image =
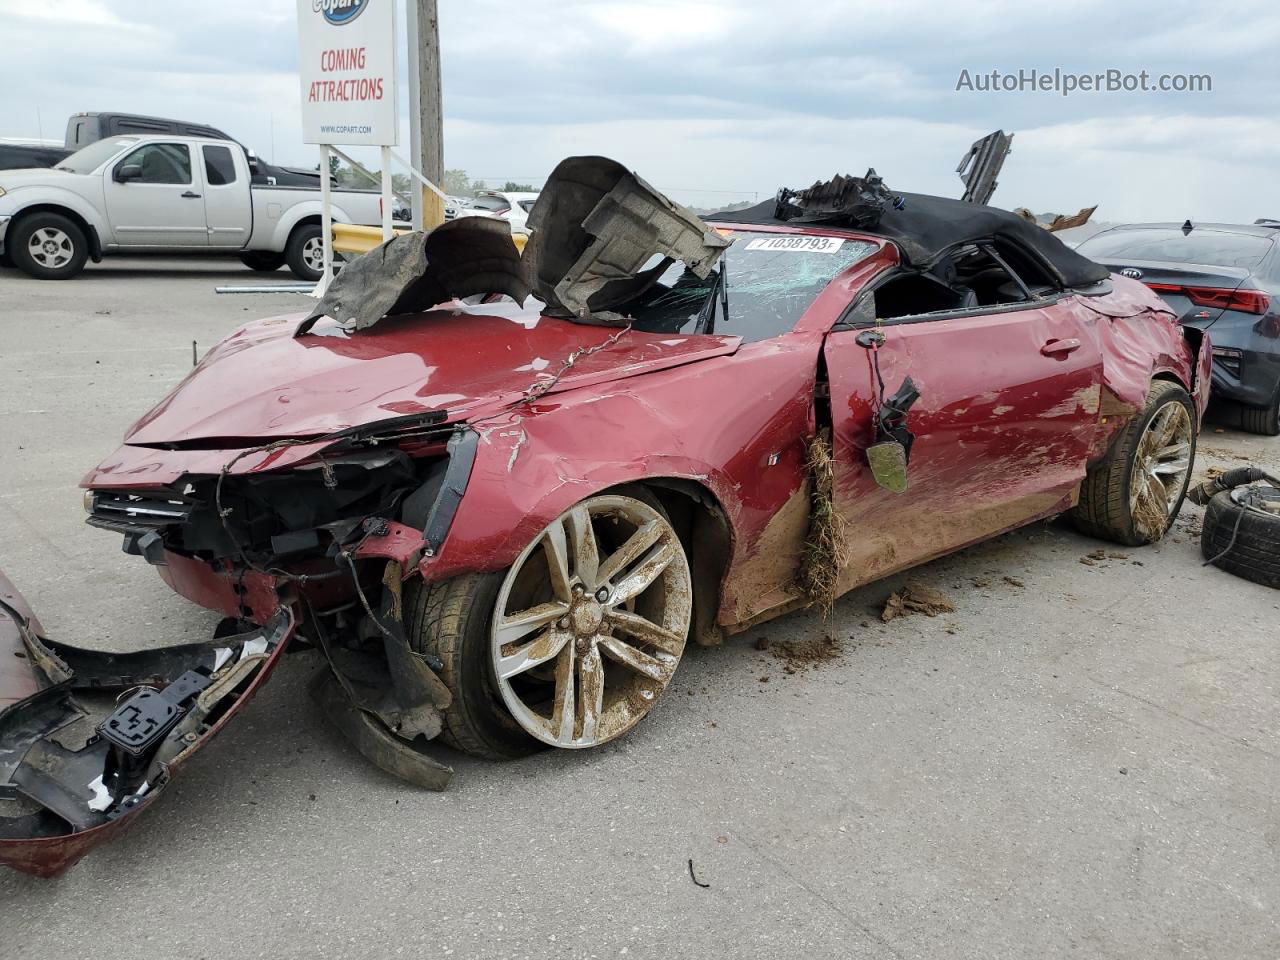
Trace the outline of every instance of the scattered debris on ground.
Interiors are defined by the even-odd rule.
[[[1130,560],[1129,554],[1116,551],[1109,551],[1103,548],[1097,548],[1079,559],[1079,562],[1086,565],[1094,565],[1107,560]],[[1138,561],[1131,561],[1137,565],[1143,565]]]
[[[887,622],[912,613],[923,613],[931,617],[944,613],[954,612],[955,608],[942,593],[931,587],[915,582],[909,582],[899,591],[895,591],[887,598],[881,616],[882,621]]]
[[[1025,584],[1021,579],[1011,576],[1005,575],[1002,579],[1009,585],[1019,588],[1024,588]]]
[[[688,866],[689,874],[693,883],[700,888],[710,888],[711,884],[700,881],[697,877],[694,871],[694,867],[692,859],[688,859]]]
[[[837,658],[841,652],[840,644],[831,634],[825,634],[819,638],[782,642],[770,647],[773,656],[783,662],[783,672],[789,675]]]

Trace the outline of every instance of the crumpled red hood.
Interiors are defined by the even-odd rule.
[[[375,327],[350,335],[328,320],[300,339],[292,336],[304,313],[250,322],[213,348],[184,381],[130,429],[125,442],[134,445],[188,444],[205,441],[211,446],[234,446],[230,441],[316,436],[401,415],[446,409],[450,421],[480,416],[520,400],[534,383],[553,378],[574,351],[600,346],[599,352],[581,356],[548,393],[624,378],[735,351],[741,338],[726,336],[689,336],[627,332],[616,343],[604,345],[619,330],[546,317],[509,303],[478,306],[451,305],[422,314],[384,319]]]

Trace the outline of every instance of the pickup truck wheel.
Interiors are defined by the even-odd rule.
[[[1089,471],[1081,487],[1079,503],[1069,514],[1075,526],[1084,533],[1128,546],[1139,546],[1155,542],[1163,537],[1180,511],[1190,477],[1196,446],[1195,411],[1190,396],[1176,383],[1160,380],[1152,381],[1145,408],[1124,428],[1105,458]]]
[[[268,251],[252,251],[240,254],[241,263],[256,271],[267,272],[275,271],[285,264],[286,260],[285,254]]]
[[[319,281],[323,273],[323,244],[322,231],[319,224],[304,224],[294,229],[286,246],[285,259],[292,272],[301,280],[312,282]]]
[[[6,246],[15,266],[37,279],[56,280],[70,279],[82,271],[88,257],[88,244],[82,229],[69,218],[55,213],[37,212],[23,217],[9,229]]]

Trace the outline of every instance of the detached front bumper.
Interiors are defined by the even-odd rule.
[[[38,622],[7,579],[0,575],[0,864],[43,877],[60,874],[95,847],[115,835],[158,798],[178,768],[237,713],[270,675],[294,632],[294,615],[287,606],[279,606],[264,624],[246,632],[199,643],[122,653],[96,651],[56,643],[44,637]]]

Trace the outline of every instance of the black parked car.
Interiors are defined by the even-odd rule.
[[[1264,435],[1280,435],[1280,242],[1280,221],[1260,220],[1253,225],[1170,223],[1134,224],[1112,228],[1087,239],[1077,247],[1078,252],[1122,275],[1141,280],[1158,293],[1180,317],[1183,325],[1211,330],[1214,357],[1212,389],[1214,398],[1240,403],[1244,428]]]

